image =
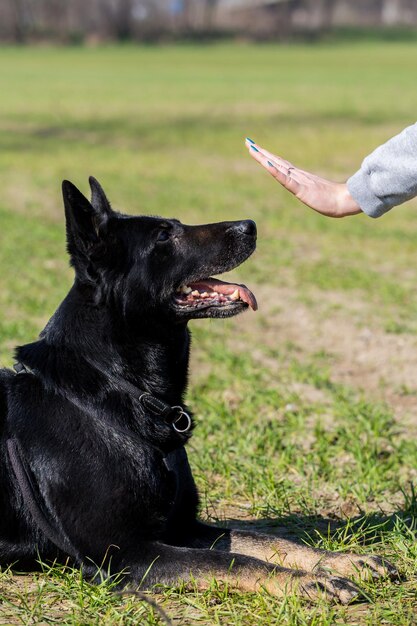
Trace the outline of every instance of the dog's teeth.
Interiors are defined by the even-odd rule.
[[[177,292],[187,295],[188,294],[192,291],[190,287],[186,285],[182,285],[182,286],[178,288]]]
[[[209,298],[210,296],[211,295],[207,292],[202,292],[201,295],[202,298]]]
[[[239,290],[237,289],[230,295],[230,299],[234,301],[238,300],[239,298]]]
[[[193,290],[191,293],[191,295],[195,297],[200,296],[200,292],[197,290]]]

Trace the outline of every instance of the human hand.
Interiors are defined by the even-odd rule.
[[[336,218],[358,214],[363,211],[350,194],[345,183],[336,183],[320,177],[296,167],[288,161],[265,150],[247,137],[245,143],[250,155],[257,161],[284,187],[302,202],[323,215]]]

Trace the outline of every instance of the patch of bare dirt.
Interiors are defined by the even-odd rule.
[[[389,403],[399,422],[417,432],[417,336],[411,333],[393,334],[385,331],[373,306],[351,292],[340,294],[309,294],[309,302],[300,302],[299,293],[288,288],[281,289],[258,286],[256,292],[259,304],[259,312],[254,316],[249,313],[238,319],[240,333],[244,332],[246,349],[250,343],[254,348],[252,353],[254,358],[262,361],[264,365],[277,369],[274,359],[263,353],[263,346],[286,352],[289,346],[299,362],[320,353],[326,355],[326,365],[330,370],[331,379],[362,391],[369,397]],[[294,389],[308,401],[322,401],[323,392],[309,385],[300,385]]]

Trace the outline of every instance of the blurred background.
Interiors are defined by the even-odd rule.
[[[87,2],[80,0],[3,0],[0,6],[0,39],[21,42],[39,40],[54,40],[76,42],[86,41],[90,43],[109,40],[154,40],[182,36],[194,37],[235,36],[259,38],[286,39],[297,37],[317,37],[336,29],[368,28],[373,29],[400,27],[410,28],[417,25],[417,6],[415,0],[91,0]]]

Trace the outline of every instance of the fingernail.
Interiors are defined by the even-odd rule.
[[[267,162],[269,166],[274,168],[275,170],[276,168],[276,167],[273,163],[268,160]]]
[[[251,142],[249,143],[254,144],[255,142],[251,139],[248,137],[246,137],[246,141]]]
[[[251,145],[250,148],[256,152],[260,152],[259,151],[254,145]]]

